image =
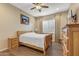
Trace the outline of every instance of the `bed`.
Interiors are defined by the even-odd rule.
[[[17,31],[17,35],[20,43],[20,45],[24,45],[32,48],[37,49],[41,51],[43,51],[44,55],[46,55],[47,50],[50,45],[52,45],[52,34],[48,33],[43,33],[41,34],[29,31],[30,32],[22,31]]]

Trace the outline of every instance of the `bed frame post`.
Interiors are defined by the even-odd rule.
[[[45,55],[46,55],[48,47],[51,45],[52,45],[52,34],[49,35],[45,37],[44,46],[44,52],[43,50],[44,54]]]
[[[44,48],[43,54],[44,52],[44,56],[46,56],[46,50]]]

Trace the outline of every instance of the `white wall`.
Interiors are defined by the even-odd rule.
[[[5,49],[8,48],[8,37],[12,35],[15,35],[16,31],[19,30],[28,30],[26,31],[30,30],[34,30],[34,17],[33,17],[26,13],[16,8],[9,4],[0,4],[0,51]],[[20,14],[23,14],[29,17],[30,19],[30,23],[31,24],[27,25],[20,24]]]

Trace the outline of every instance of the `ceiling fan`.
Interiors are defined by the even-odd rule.
[[[36,9],[40,12],[41,12],[41,9],[44,8],[50,8],[48,6],[42,3],[33,3],[33,6],[35,7],[31,8],[31,10]]]

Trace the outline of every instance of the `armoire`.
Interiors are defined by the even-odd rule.
[[[63,51],[63,55],[68,56],[79,56],[79,24],[67,24],[66,27],[65,26],[62,30],[62,37]]]

